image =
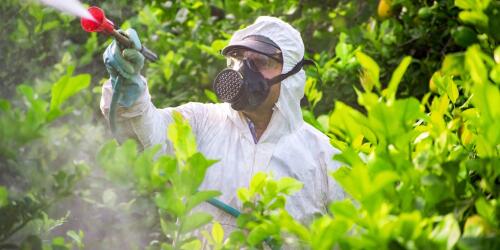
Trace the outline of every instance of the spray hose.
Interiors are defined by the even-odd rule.
[[[215,198],[212,198],[207,201],[207,202],[215,207],[220,209],[236,218],[241,214],[241,212],[235,208]]]

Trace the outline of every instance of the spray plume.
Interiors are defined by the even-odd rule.
[[[77,0],[39,0],[44,4],[50,6],[59,10],[73,15],[92,20],[96,20],[93,17],[81,3]]]

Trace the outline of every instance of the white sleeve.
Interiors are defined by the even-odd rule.
[[[172,147],[167,138],[167,129],[169,124],[173,121],[172,116],[172,111],[179,111],[190,123],[195,134],[198,134],[199,122],[206,120],[207,112],[203,104],[199,103],[190,103],[173,108],[172,107],[161,109],[157,109],[151,101],[151,97],[147,87],[144,92],[132,106],[128,108],[117,106],[116,126],[117,130],[115,135],[117,140],[121,142],[127,139],[131,138],[136,140],[145,148],[155,145],[162,144],[162,153],[172,153]],[[104,83],[100,106],[103,115],[109,120],[109,110],[112,97],[112,89],[110,81]]]

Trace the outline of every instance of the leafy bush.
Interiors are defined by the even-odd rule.
[[[66,143],[75,139],[63,137],[68,134],[66,124],[55,126],[56,120],[71,112],[73,108],[62,108],[63,104],[67,99],[88,86],[90,81],[90,75],[81,75],[73,76],[73,68],[70,67],[66,75],[62,76],[52,87],[51,92],[52,97],[50,103],[43,99],[33,88],[26,85],[19,85],[17,89],[22,105],[4,99],[0,99],[0,156],[2,160],[0,164],[1,174],[0,179],[2,184],[1,188],[0,217],[0,247],[7,248],[17,246],[6,242],[18,241],[22,242],[21,247],[28,247],[38,249],[42,248],[42,242],[38,235],[46,234],[66,221],[65,217],[58,220],[50,219],[47,215],[50,206],[73,193],[77,182],[88,174],[88,166],[82,162],[77,161],[78,157],[66,157],[61,153]],[[54,238],[51,246],[71,248],[72,244],[65,243],[63,238]],[[24,239],[20,238],[16,233],[22,230],[29,235]],[[80,240],[84,236],[71,232],[75,240]]]

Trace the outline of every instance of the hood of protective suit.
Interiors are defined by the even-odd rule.
[[[283,65],[282,74],[290,71],[297,63],[301,61],[304,55],[304,45],[300,33],[289,24],[275,17],[261,16],[251,25],[243,29],[236,31],[230,41],[229,45],[241,40],[250,35],[261,35],[270,39],[279,46],[282,52],[283,60]],[[306,79],[304,70],[301,70],[282,81],[280,95],[276,105],[279,111],[284,117],[290,131],[296,130],[303,122],[300,104],[300,100],[304,95],[305,79]]]

